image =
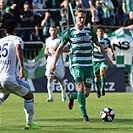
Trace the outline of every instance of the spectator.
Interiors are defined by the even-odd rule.
[[[30,6],[28,2],[25,2],[23,5],[23,10],[20,16],[21,20],[21,27],[24,28],[28,28],[26,29],[22,29],[22,32],[21,32],[23,40],[26,41],[30,41],[31,29],[32,31],[31,27],[33,26],[33,22],[34,18],[33,13],[30,8]]]
[[[92,16],[91,16],[91,11],[90,10],[93,10],[94,7],[94,5],[93,5],[93,0],[82,0],[82,6],[83,8],[87,9],[87,16],[86,16],[86,22],[85,23],[88,26],[92,25],[92,21],[91,21],[91,18]],[[91,9],[89,10],[89,9]]]
[[[122,26],[123,22],[122,21],[123,12],[122,7],[122,1],[120,0],[118,1],[119,3],[116,9],[116,25],[121,26]]]
[[[133,30],[133,11],[130,11],[129,14],[129,18],[125,20],[123,25],[124,27],[124,29]]]
[[[133,11],[133,1],[131,0],[122,0],[122,9],[124,13],[123,16],[123,23],[128,17],[129,19],[129,13],[132,9]]]
[[[115,18],[111,18],[115,16],[111,16],[114,14],[112,13],[114,10],[114,6],[112,2],[113,1],[107,0],[102,0],[101,5],[101,6],[103,10],[103,16],[102,14],[103,20],[103,24],[106,29],[105,28],[105,32],[111,32],[112,31],[112,27],[108,27],[111,26],[115,25],[114,24],[113,19]]]
[[[44,11],[36,11],[36,9],[39,10],[37,9],[41,10],[46,8],[45,0],[39,0],[41,1],[35,0],[33,0],[32,4],[33,10],[34,18],[35,32],[37,40],[43,40],[42,32],[41,23],[42,19],[43,21],[44,15]]]
[[[47,0],[46,3],[46,8],[50,9],[48,10],[55,9],[57,10],[55,11],[51,11],[51,16],[54,20],[55,21],[57,26],[60,26],[60,22],[61,18],[60,11],[57,9],[60,9],[60,3],[64,0],[57,0],[59,1],[55,0]]]
[[[94,8],[94,2],[93,1],[95,0],[81,0],[82,2],[83,7],[87,9],[89,8],[93,9],[91,8]]]
[[[18,7],[16,3],[13,1],[12,1],[10,6],[10,4],[6,6],[6,8],[8,11],[8,13],[12,16],[12,20],[13,18],[18,24],[18,28],[20,28],[21,19],[20,18],[20,7]],[[21,36],[21,32],[19,29],[17,32],[18,37],[19,36]]]
[[[68,14],[67,16],[68,12],[68,0],[62,0],[64,1],[60,4],[61,10],[60,11],[61,19],[60,23],[61,29],[61,31],[64,31],[66,28],[68,20]]]
[[[80,0],[76,0],[75,3],[75,7],[76,9],[84,7],[83,6],[82,1]]]
[[[49,33],[49,28],[51,25],[55,25],[55,21],[54,20],[51,16],[51,15],[50,11],[46,11],[48,12],[45,12],[45,16],[41,23],[41,25],[43,28],[42,34],[43,36],[43,40],[44,42],[46,38],[50,36]]]
[[[92,15],[92,19],[93,29],[95,32],[97,30],[97,26],[102,25],[102,16],[103,12],[102,14],[103,11],[101,7],[100,1],[98,0],[96,0],[95,6],[91,11]]]
[[[5,12],[3,15],[3,18],[2,23],[5,23],[8,19],[12,19],[13,17],[14,16],[10,13],[9,9],[10,11],[10,7],[6,7]]]
[[[27,2],[28,2],[31,9],[32,9],[32,4],[33,0],[21,0],[22,2],[22,7],[24,3]],[[44,1],[45,1],[46,0],[44,0]]]
[[[13,3],[9,6],[7,6],[9,9],[10,14],[11,14],[13,19],[18,23],[20,24],[21,20],[20,19],[20,12],[18,8],[20,7],[17,7],[17,4],[15,2]]]

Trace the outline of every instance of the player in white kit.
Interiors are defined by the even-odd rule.
[[[47,38],[45,42],[46,42],[45,54],[49,57],[47,57],[46,72],[45,74],[47,77],[47,87],[49,98],[45,100],[48,102],[52,102],[54,101],[53,96],[54,84],[53,79],[54,81],[54,76],[56,76],[62,92],[62,102],[65,102],[66,100],[66,90],[63,84],[62,80],[65,74],[65,70],[63,58],[61,53],[61,55],[58,60],[56,64],[56,69],[53,74],[50,73],[50,69],[53,62],[54,57],[56,49],[57,49],[60,43],[60,39],[61,39],[59,35],[57,34],[57,30],[58,31],[56,26],[54,24],[52,27],[51,25],[49,29],[50,37]],[[63,50],[63,52],[69,52],[69,48],[67,45]]]
[[[10,19],[6,21],[4,25],[4,31],[6,36],[0,39],[0,93],[2,94],[0,97],[0,105],[7,99],[10,93],[13,93],[23,98],[24,100],[24,109],[26,117],[26,125],[25,129],[35,129],[39,128],[38,126],[34,124],[34,101],[32,92],[31,92],[29,84],[25,81],[20,80],[24,77],[24,73],[23,54],[23,50],[22,50],[24,46],[22,39],[20,37],[16,36],[16,29],[17,25],[16,21]],[[19,72],[17,75],[17,62],[19,62],[20,66]]]

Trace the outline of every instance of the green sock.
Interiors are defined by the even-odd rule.
[[[101,87],[103,91],[105,87],[105,77],[101,77],[100,81],[101,79]]]
[[[96,81],[95,79],[95,83],[98,90],[100,90],[100,80]]]
[[[72,92],[70,95],[70,99],[77,99],[77,92]]]
[[[83,118],[86,117],[87,117],[86,108],[85,109],[86,104],[85,106],[86,102],[86,101],[84,93],[80,92],[77,92],[78,105],[79,105],[81,113]]]

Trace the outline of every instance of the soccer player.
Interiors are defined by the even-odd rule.
[[[79,8],[75,11],[75,17],[76,23],[75,27],[69,28],[64,34],[61,40],[61,42],[59,46],[56,51],[55,57],[50,72],[53,73],[56,67],[56,63],[59,57],[64,46],[69,42],[70,44],[70,56],[69,54],[70,60],[70,69],[76,85],[77,92],[70,93],[68,96],[69,96],[69,103],[68,105],[69,109],[73,109],[74,99],[77,99],[82,116],[83,120],[83,122],[90,122],[86,109],[86,102],[85,98],[89,96],[92,83],[93,79],[93,73],[92,60],[93,42],[96,44],[99,50],[105,57],[107,64],[111,67],[113,63],[112,62],[107,55],[105,51],[101,45],[98,41],[97,37],[93,30],[85,26],[86,14],[86,13],[85,9]]]
[[[94,45],[93,56],[93,66],[94,78],[96,86],[97,92],[97,97],[100,98],[101,96],[101,91],[103,96],[105,95],[105,88],[104,90],[105,86],[106,72],[106,71],[108,67],[108,65],[106,63],[105,57],[100,53],[97,47],[97,46]],[[116,57],[115,59],[115,55],[112,47],[111,44],[110,40],[108,38],[104,38],[104,33],[105,33],[103,28],[102,27],[98,27],[96,32],[98,39],[98,40],[103,47],[106,52],[109,51],[112,57],[113,61],[115,61]]]
[[[50,71],[50,67],[51,69],[52,62],[54,58],[55,52],[58,47],[60,43],[60,39],[61,39],[59,35],[57,34],[58,30],[56,26],[55,25],[51,25],[49,29],[50,37],[49,36],[46,40],[46,44],[45,53],[48,57],[47,58],[46,71],[45,75],[47,76],[47,87],[49,98],[45,100],[47,101],[45,102],[53,102],[54,100],[53,96],[54,84],[53,79],[54,81],[54,76],[56,76],[62,92],[62,102],[65,102],[66,100],[66,90],[64,85],[63,84],[62,80],[65,74],[65,70],[63,58],[62,53],[60,56],[56,64],[56,68],[54,72],[54,73],[51,74]],[[67,45],[63,50],[63,52],[69,52],[69,48]]]
[[[4,24],[4,31],[6,36],[0,39],[0,91],[2,94],[0,98],[0,105],[7,99],[10,93],[14,93],[14,94],[19,96],[23,98],[24,100],[24,109],[26,117],[26,125],[25,129],[35,129],[40,128],[35,124],[34,123],[34,102],[33,95],[30,89],[30,87],[26,81],[24,81],[20,80],[24,77],[24,73],[23,54],[23,50],[22,50],[24,46],[22,39],[20,37],[16,36],[17,31],[16,33],[17,24],[15,20],[9,19]],[[20,64],[20,68],[18,74],[17,73],[17,62],[21,63]]]

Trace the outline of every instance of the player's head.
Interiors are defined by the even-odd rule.
[[[105,32],[103,27],[97,27],[96,33],[98,37],[98,38],[102,39],[104,36],[104,34]]]
[[[76,24],[79,26],[83,27],[85,23],[86,19],[86,15],[87,13],[85,9],[79,8],[75,11],[75,16]]]
[[[6,34],[16,34],[16,29],[18,25],[16,21],[12,19],[8,19],[4,24],[4,30]]]
[[[49,28],[49,32],[51,37],[54,38],[58,35],[57,34],[58,30],[56,25],[51,25]]]

